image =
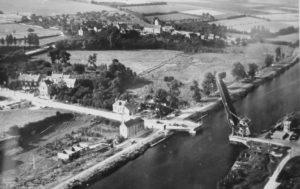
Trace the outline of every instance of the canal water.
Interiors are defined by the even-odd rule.
[[[176,134],[164,142],[149,150],[135,160],[130,162],[109,176],[91,185],[88,189],[166,189],[170,188],[175,189],[215,189],[218,181],[227,174],[234,162],[241,148],[237,146],[230,145],[228,141],[228,137],[230,130],[227,123],[224,110],[221,110],[205,118],[203,130],[193,137],[187,134]],[[234,104],[239,114],[247,115],[253,122],[253,131],[258,132],[268,128],[288,112],[300,110],[300,66],[297,64],[277,78],[259,87],[242,100]]]

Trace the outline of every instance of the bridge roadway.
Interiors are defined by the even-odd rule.
[[[265,189],[276,189],[280,184],[280,183],[276,181],[278,177],[278,176],[288,161],[292,159],[293,158],[300,156],[300,141],[294,141],[292,142],[287,140],[273,139],[266,139],[262,137],[255,138],[249,137],[243,137],[230,135],[229,138],[230,142],[238,142],[248,146],[248,142],[252,141],[253,142],[266,143],[264,144],[276,145],[285,147],[289,147],[290,149],[288,153],[282,160],[278,165],[270,178],[264,188]]]
[[[135,116],[127,116],[101,109],[96,109],[73,104],[68,104],[47,99],[42,99],[31,94],[23,92],[15,91],[10,90],[5,88],[0,88],[0,96],[4,96],[18,100],[25,99],[31,101],[33,105],[40,107],[48,107],[67,110],[69,111],[92,115],[99,116],[109,119],[121,122],[124,120],[128,120],[131,118],[135,118]],[[175,117],[173,119],[167,120],[151,119],[143,118],[145,122],[145,127],[149,128],[153,128],[161,130],[172,130],[189,132],[191,134],[195,134],[197,130],[202,125],[190,121]]]

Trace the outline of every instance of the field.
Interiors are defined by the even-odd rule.
[[[148,94],[150,86],[155,90],[159,88],[167,88],[166,83],[163,81],[165,76],[172,76],[185,84],[182,89],[182,98],[187,99],[191,99],[191,93],[189,88],[194,79],[199,82],[200,86],[204,78],[204,75],[208,72],[227,72],[226,81],[230,82],[233,80],[233,76],[231,75],[232,65],[237,62],[240,62],[245,65],[246,71],[248,68],[247,63],[257,63],[261,68],[264,64],[264,59],[267,54],[274,54],[276,49],[278,45],[269,44],[265,43],[257,43],[255,44],[250,44],[245,47],[230,47],[226,48],[226,53],[214,53],[188,54],[183,54],[179,55],[170,61],[167,61],[164,66],[144,76],[154,82],[151,85],[136,89],[131,89],[137,94]],[[291,53],[291,49],[286,46],[281,46],[282,49],[286,56]]]
[[[295,34],[283,35],[279,36],[275,38],[269,39],[268,40],[268,41],[283,42],[290,42],[292,43],[298,40],[299,40],[299,33],[293,33]]]
[[[175,13],[173,14],[166,14],[162,15],[146,16],[147,21],[148,20],[152,20],[151,21],[156,17],[161,20],[166,21],[174,20],[174,21],[178,20],[191,19],[199,19],[199,16],[185,14],[179,13]]]
[[[182,13],[194,15],[198,15],[200,16],[205,13],[208,13],[214,16],[223,14],[226,13],[221,11],[210,9],[198,9],[196,10],[191,10],[185,11],[181,11]]]
[[[2,0],[0,3],[1,10],[5,12],[6,13],[13,13],[28,14],[26,15],[33,13],[40,15],[45,15],[68,14],[73,14],[79,12],[96,11],[100,11],[104,10],[109,11],[119,11],[116,9],[105,6],[91,4],[66,0],[25,0],[27,1],[21,0]]]
[[[0,24],[0,38],[4,37],[4,39],[6,35],[11,34],[17,38],[23,38],[28,35],[28,33],[27,29],[31,28],[35,30],[34,31],[39,37],[44,36],[59,35],[62,33],[58,30],[52,29],[45,29],[40,27],[34,26],[25,25],[19,24]]]
[[[147,15],[147,14],[162,13],[167,13],[176,11],[177,12],[182,11],[193,10],[198,7],[196,7],[191,5],[179,4],[169,4],[165,5],[157,5],[139,6],[134,6],[126,7],[126,9],[128,9],[132,11]]]
[[[87,64],[88,57],[94,53],[98,54],[97,55],[97,60],[96,65],[105,64],[110,64],[113,59],[117,59],[126,66],[130,67],[134,72],[140,73],[148,69],[156,66],[175,57],[183,52],[178,51],[158,50],[139,50],[137,51],[67,51],[71,53],[71,63],[76,63]],[[36,58],[41,58],[50,61],[50,58],[46,54],[42,54],[35,57]]]
[[[15,21],[19,21],[21,20],[21,16],[16,14],[0,14],[0,24],[7,23],[14,23]]]
[[[227,28],[235,29],[239,31],[250,32],[252,28],[259,26],[260,27],[264,27],[272,32],[276,32],[283,28],[285,28],[289,26],[288,24],[278,22],[268,21],[261,19],[250,17],[244,17],[240,18],[226,20],[223,20],[212,22],[218,25],[220,24],[221,25],[227,26]]]
[[[28,122],[33,122],[41,120],[47,117],[55,115],[57,111],[63,112],[63,111],[55,109],[36,109],[38,110],[30,109],[21,109],[17,110],[1,111],[0,112],[1,128],[1,132],[6,131],[12,126],[17,125],[21,127],[25,124],[30,123]]]

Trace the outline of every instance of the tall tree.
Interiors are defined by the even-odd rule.
[[[258,70],[258,65],[254,63],[249,63],[248,66],[248,76],[251,76],[249,77],[254,78],[255,75]]]
[[[247,77],[247,76],[244,66],[239,62],[235,63],[234,62],[233,68],[231,72],[234,77],[238,80],[242,79],[246,77]]]
[[[193,98],[196,102],[200,102],[201,100],[201,90],[200,90],[198,82],[195,80],[194,79],[192,86],[191,85],[190,90],[194,92],[193,94]]]
[[[206,95],[210,95],[213,92],[217,90],[216,79],[215,75],[213,73],[209,72],[205,74],[205,77],[202,83],[203,90]]]

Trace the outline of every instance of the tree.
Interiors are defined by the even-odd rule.
[[[255,75],[258,70],[258,65],[254,63],[249,63],[248,66],[249,70],[248,71],[248,76],[251,76],[249,77],[254,78]]]
[[[166,103],[167,99],[168,93],[166,90],[162,89],[158,89],[155,94],[155,101],[158,103]]]
[[[273,64],[274,58],[272,55],[268,54],[267,54],[265,58],[265,66],[268,67]]]
[[[244,66],[239,62],[238,62],[234,64],[233,67],[233,68],[231,72],[234,77],[238,80],[242,79],[248,76],[246,75],[248,74],[246,74]]]
[[[177,97],[180,95],[180,89],[179,89],[182,85],[183,84],[179,81],[175,79],[170,82],[168,83],[167,84],[169,88],[169,93]]]
[[[95,52],[94,54],[89,56],[88,61],[88,65],[91,67],[96,68],[97,66],[96,65],[97,59],[97,55]]]
[[[85,70],[85,65],[83,64],[74,64],[73,67],[73,71],[77,73],[78,74],[83,74]]]
[[[198,82],[195,80],[194,79],[192,86],[191,85],[190,90],[194,92],[193,94],[193,98],[196,102],[200,102],[201,98],[201,94],[200,91],[202,90],[200,90]]]
[[[202,83],[203,90],[206,95],[210,95],[213,92],[217,90],[216,81],[215,75],[210,72],[209,72],[205,74],[205,77]]]
[[[276,57],[276,61],[279,61],[281,57],[281,48],[279,47],[278,46],[275,50]]]
[[[34,29],[30,28],[28,28],[27,31],[30,32],[30,33],[36,31]]]

